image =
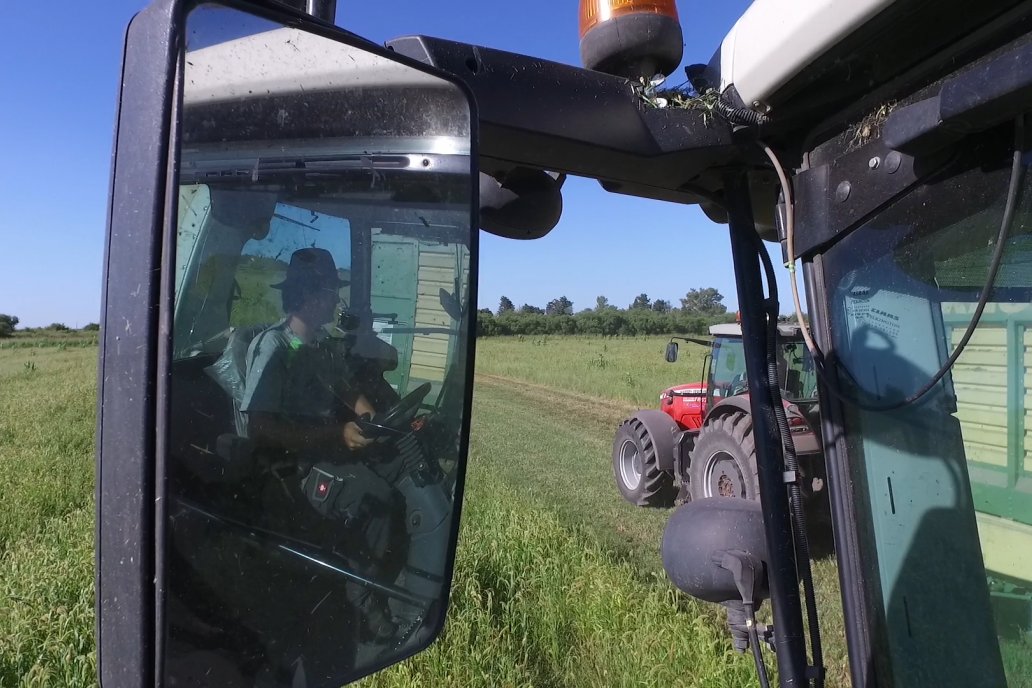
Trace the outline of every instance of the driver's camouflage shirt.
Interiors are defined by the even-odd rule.
[[[254,338],[247,350],[245,383],[241,407],[243,413],[262,412],[284,416],[292,420],[305,423],[322,423],[333,422],[348,412],[343,400],[351,395],[352,370],[345,355],[324,332],[313,343],[305,344],[294,334],[283,320],[264,331]]]

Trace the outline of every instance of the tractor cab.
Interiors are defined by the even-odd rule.
[[[730,397],[748,394],[748,381],[746,371],[744,345],[740,322],[711,325],[709,331],[713,338],[711,342],[689,338],[680,338],[685,341],[710,347],[703,360],[701,382],[682,384],[667,388],[660,395],[661,409],[683,429],[697,429],[701,427],[706,415],[721,401]],[[798,325],[783,323],[778,325],[777,352],[779,383],[784,400],[805,411],[807,415],[817,412],[817,377],[812,358],[804,343]],[[677,357],[677,343],[674,337],[668,347],[667,360],[673,362]]]
[[[748,393],[748,386],[741,323],[715,324],[708,329],[713,337],[712,349],[709,355],[708,382],[707,386],[710,396],[716,399]],[[778,324],[776,350],[778,366],[779,385],[786,400],[793,402],[815,402],[817,397],[816,389],[817,379],[811,355],[805,347],[798,324]]]

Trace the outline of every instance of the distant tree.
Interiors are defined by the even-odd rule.
[[[68,331],[70,328],[64,324],[55,322],[49,325],[46,329],[57,331]]]
[[[654,312],[661,313],[665,314],[671,312],[671,305],[668,301],[661,299],[656,299],[652,304],[651,308]]]
[[[490,309],[485,308],[478,310],[476,320],[476,332],[477,336],[491,336],[499,333],[498,323]]]
[[[544,310],[538,307],[530,305],[525,303],[519,309],[519,313],[526,314],[544,314]]]
[[[596,302],[595,311],[598,312],[615,309],[615,307],[610,304],[607,297],[601,295],[596,298]]]
[[[101,326],[97,323],[89,323],[81,329],[84,331],[99,331]]]
[[[545,312],[548,315],[573,315],[573,303],[565,295],[551,301],[546,305]]]
[[[0,314],[0,338],[11,337],[19,321],[19,319],[15,316]]]
[[[515,307],[512,301],[508,297],[503,295],[500,299],[497,314],[501,315],[504,313],[515,312]]]
[[[727,312],[726,306],[721,303],[724,298],[717,289],[711,288],[691,289],[681,301],[682,311],[687,314],[698,315],[719,315]]]
[[[646,310],[651,308],[651,302],[647,294],[642,293],[635,297],[629,308],[631,310],[644,309]]]

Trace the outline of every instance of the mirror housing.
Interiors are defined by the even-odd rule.
[[[674,341],[670,341],[667,345],[665,353],[665,360],[669,363],[673,363],[677,361],[678,355],[678,344]]]
[[[186,273],[220,274],[220,282],[233,283],[232,262],[220,259],[239,256],[239,246],[208,246],[214,260],[202,266],[191,252],[176,245],[191,231],[176,231],[194,219],[183,219],[193,210],[181,201],[176,187],[185,183],[215,188],[195,222],[221,226],[211,234],[223,240],[231,234],[223,230],[231,221],[235,226],[234,240],[264,240],[277,200],[258,188],[252,193],[227,190],[237,180],[243,188],[260,180],[263,186],[289,188],[290,197],[312,204],[318,201],[305,177],[305,167],[311,164],[313,176],[336,174],[346,182],[346,166],[380,181],[400,171],[398,150],[385,151],[376,160],[363,151],[347,160],[338,148],[327,155],[315,145],[302,151],[286,151],[291,159],[272,159],[264,154],[247,165],[241,141],[275,141],[290,122],[276,116],[283,109],[266,107],[261,113],[274,115],[260,121],[242,116],[220,134],[211,126],[201,132],[198,121],[207,127],[211,119],[191,116],[190,107],[200,113],[199,90],[183,94],[193,81],[176,82],[197,65],[183,64],[183,47],[204,50],[234,32],[211,31],[206,35],[192,34],[186,17],[197,5],[179,0],[156,0],[134,17],[127,30],[119,96],[106,247],[98,394],[96,493],[96,562],[97,670],[100,685],[143,688],[169,681],[170,664],[165,656],[171,646],[178,653],[180,680],[191,685],[235,685],[221,669],[227,668],[226,654],[203,638],[196,648],[184,648],[183,637],[169,631],[168,620],[175,615],[187,619],[199,605],[188,609],[169,601],[175,592],[196,584],[179,573],[185,565],[195,565],[172,546],[179,526],[176,515],[193,508],[175,492],[184,485],[228,497],[253,494],[242,489],[234,493],[223,486],[238,477],[223,471],[222,481],[169,481],[170,470],[191,468],[179,452],[176,423],[185,423],[181,400],[203,399],[196,386],[184,394],[185,368],[193,381],[214,386],[202,367],[216,350],[202,347],[178,357],[175,350],[177,282],[187,280]],[[455,78],[270,2],[230,2],[219,5],[217,11],[238,14],[321,38],[402,68],[448,85],[461,116],[430,123],[431,105],[414,97],[378,100],[394,109],[376,116],[377,126],[416,112],[431,127],[467,126],[464,132],[447,131],[449,142],[465,143],[465,148],[415,152],[402,148],[413,181],[422,182],[421,169],[436,178],[460,175],[464,178],[435,197],[431,183],[399,183],[395,196],[379,192],[378,202],[414,209],[451,204],[447,212],[466,215],[447,224],[432,216],[419,222],[401,222],[382,234],[385,243],[415,242],[421,237],[405,237],[406,227],[417,227],[429,244],[460,243],[456,237],[467,237],[463,248],[475,252],[477,192],[469,171],[475,171],[476,117],[468,90]],[[412,489],[403,501],[422,515],[419,533],[414,526],[408,531],[409,550],[426,552],[424,570],[438,575],[411,598],[422,604],[443,589],[445,595],[424,614],[426,633],[414,632],[400,651],[375,657],[361,666],[366,673],[424,648],[440,628],[433,625],[444,616],[463,482],[461,460],[450,482],[432,495]],[[254,551],[262,551],[254,560],[269,562],[270,543],[278,548],[280,559],[295,569],[308,566],[315,555],[300,547],[290,548],[264,531],[233,517],[194,507],[189,516],[195,521],[207,520]],[[242,459],[237,466],[247,478],[253,478],[248,460],[256,458],[248,442],[224,443],[225,436],[210,432],[211,443],[195,447],[204,454]],[[471,408],[472,375],[458,374],[450,380],[455,417]],[[449,447],[464,456],[468,435],[468,420],[452,422]],[[318,127],[349,122],[337,113],[319,120],[302,120],[313,128],[294,139],[319,139]],[[209,111],[249,100],[246,89],[218,102],[208,99],[203,105]],[[284,40],[282,50],[291,50],[291,60],[273,61],[288,73],[302,49]],[[456,360],[467,360],[473,337],[471,332],[454,346]],[[240,291],[228,288],[218,306],[225,318]],[[240,640],[240,646],[255,647],[254,634],[223,633],[222,637]],[[210,619],[224,609],[213,603],[205,610],[205,622],[195,627],[211,631]],[[230,76],[255,77],[254,67],[244,58],[240,69]],[[467,269],[463,298],[475,293],[475,275]],[[283,587],[271,581],[278,594],[261,597],[261,603],[282,602]],[[295,621],[308,623],[315,604],[298,611]],[[375,81],[381,92],[404,87],[403,83]],[[349,96],[353,83],[336,81],[333,87]],[[325,55],[309,50],[311,62],[327,66]],[[378,589],[400,596],[399,585],[380,585]],[[224,404],[228,419],[228,399],[211,394],[210,399]],[[476,261],[455,259],[456,271]],[[289,76],[280,86],[293,87],[300,81]],[[419,134],[440,142],[437,130]],[[208,588],[197,584],[198,596],[208,595]],[[355,185],[344,184],[337,190],[344,194]],[[342,570],[334,573],[355,578],[352,571]],[[315,70],[298,68],[309,79]],[[275,623],[281,623],[292,614],[276,616]],[[360,229],[368,235],[374,230],[366,224]],[[336,642],[335,633],[327,633],[330,644]],[[203,279],[191,281],[193,286],[207,284]],[[273,97],[289,99],[290,95],[278,92]],[[371,185],[366,181],[361,190],[368,194]],[[330,647],[328,653],[339,655],[339,648]],[[311,217],[324,210],[316,205]],[[372,269],[366,255],[366,275]],[[178,368],[170,374],[174,357]],[[217,542],[209,549],[219,554]],[[349,132],[334,130],[340,138]],[[437,544],[448,541],[447,551]],[[317,679],[314,669],[307,680]],[[209,73],[220,78],[218,68]],[[181,568],[169,573],[171,564]],[[365,301],[371,300],[366,286]]]
[[[766,571],[767,551],[761,507],[758,502],[743,499],[716,497],[691,501],[676,509],[665,527],[661,548],[663,567],[671,581],[677,588],[701,600],[722,604],[742,601],[742,596],[733,571],[722,565],[726,552],[741,552],[751,556],[763,564],[762,583],[755,588],[753,602],[758,603],[767,597]]]
[[[537,239],[546,235],[557,225],[562,212],[561,188],[566,176],[526,167],[516,167],[510,170],[491,174],[481,171],[479,179],[480,209],[480,221],[482,229],[503,238],[520,239]]]

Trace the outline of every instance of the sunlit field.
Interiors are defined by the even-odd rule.
[[[613,484],[609,454],[614,430],[622,417],[640,406],[653,407],[663,386],[701,379],[703,350],[683,343],[678,364],[662,360],[666,339],[550,338],[483,339],[479,345],[468,485],[452,601],[443,638],[427,652],[364,682],[367,686],[757,686],[752,658],[733,652],[720,607],[696,603],[672,589],[662,572],[658,546],[669,512],[636,508],[622,501]],[[34,345],[22,340],[16,346],[0,345],[0,605],[0,686],[95,686],[93,591],[93,445],[97,350],[92,341],[47,341]],[[848,685],[834,563],[826,559],[816,563],[830,685]]]

